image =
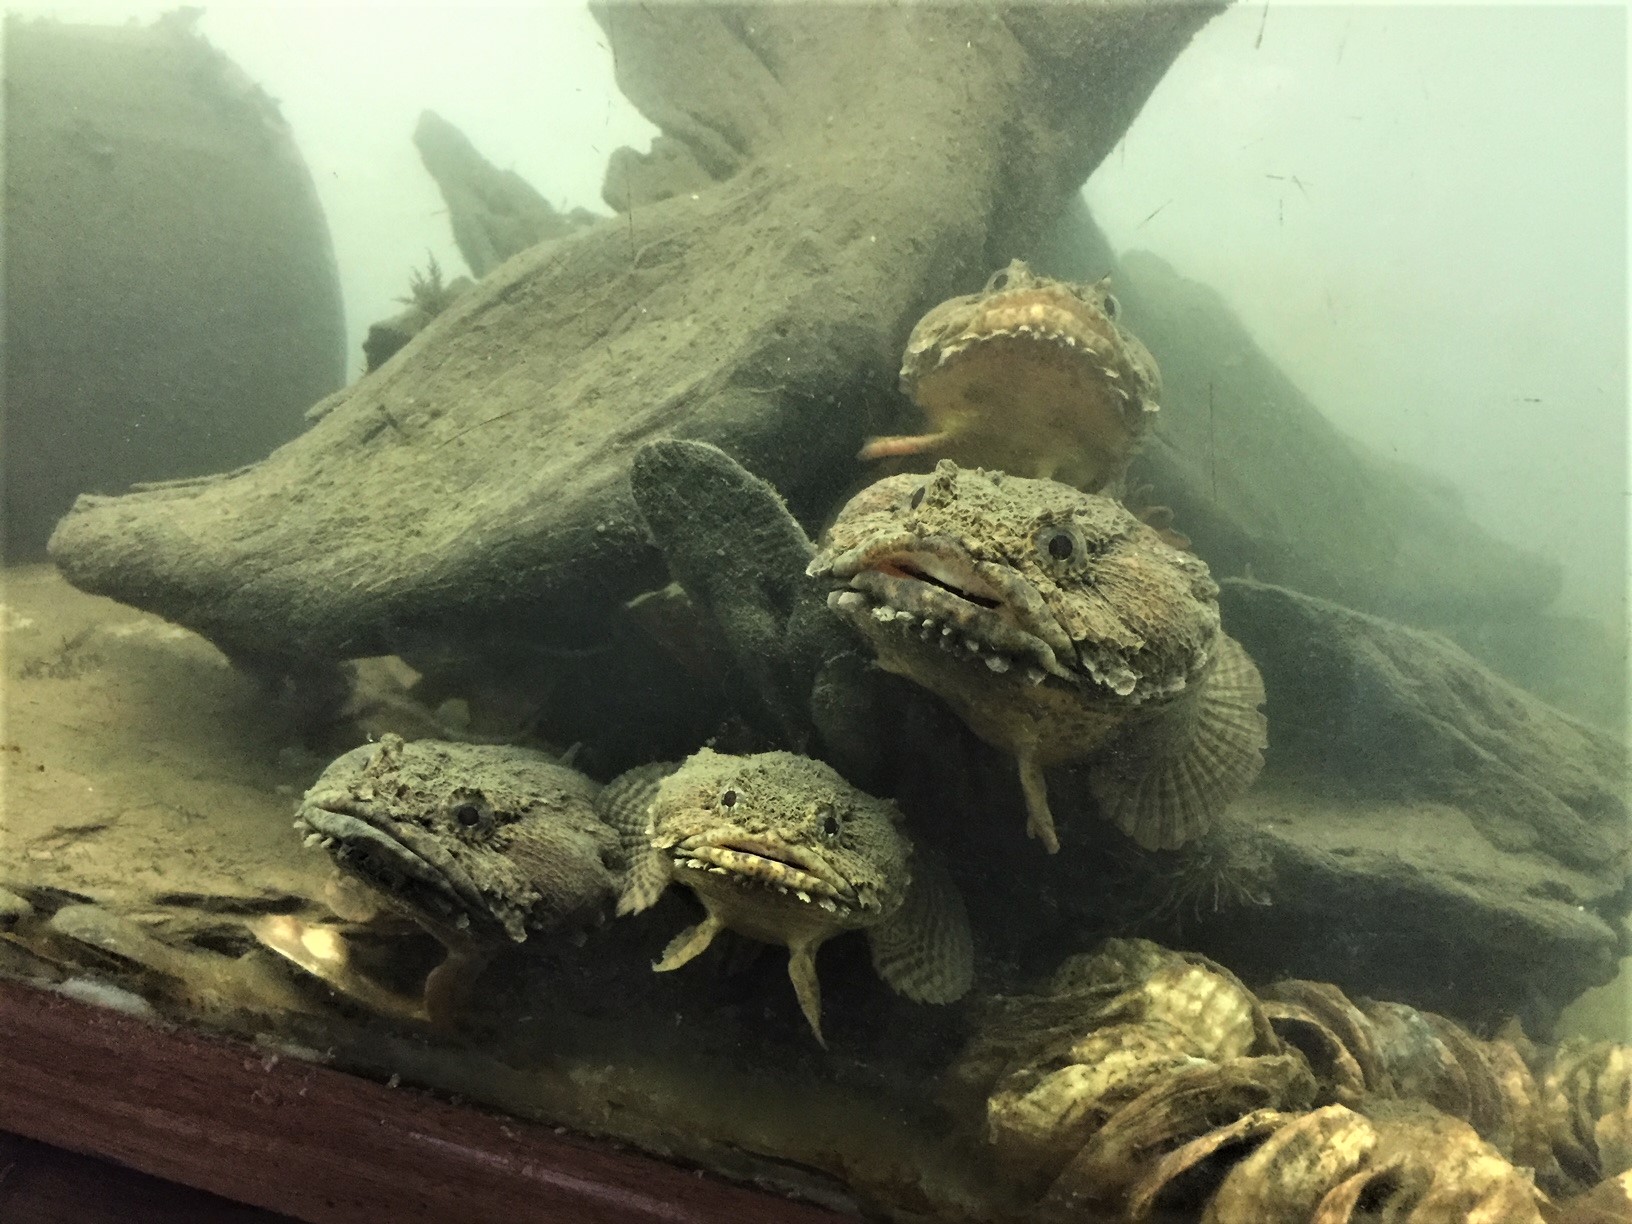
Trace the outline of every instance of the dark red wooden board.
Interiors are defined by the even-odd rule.
[[[448,1102],[409,1088],[396,1088],[289,1057],[276,1058],[242,1041],[148,1022],[11,981],[0,981],[0,1129],[132,1167],[146,1173],[318,1224],[373,1224],[378,1221],[502,1221],[506,1224],[620,1224],[761,1221],[771,1224],[832,1224],[846,1217],[632,1153]]]

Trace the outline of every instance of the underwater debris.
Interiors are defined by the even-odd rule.
[[[1233,577],[1220,583],[1219,602],[1260,665],[1273,694],[1269,710],[1278,727],[1277,752],[1351,792],[1380,797],[1406,795],[1455,805],[1495,846],[1533,849],[1592,878],[1601,897],[1623,890],[1632,844],[1626,747],[1617,737],[1581,723],[1499,676],[1442,635],[1392,622],[1293,590]]]
[[[789,948],[789,974],[810,1029],[823,1045],[815,954],[824,941],[848,930],[865,932],[875,968],[891,989],[919,1002],[948,1003],[967,992],[973,973],[971,936],[960,896],[941,870],[918,854],[897,827],[901,818],[893,804],[858,791],[821,762],[782,751],[733,757],[705,748],[678,766],[642,766],[610,784],[602,796],[603,813],[624,837],[630,864],[618,912],[636,914],[652,906],[671,882],[694,891],[706,910],[705,921],[675,937],[653,969],[663,973],[684,966],[705,950],[720,931],[728,929]]]
[[[1265,851],[1247,839],[1228,838],[1224,826],[1215,826],[1197,840],[1147,866],[1152,877],[1150,891],[1157,899],[1137,917],[1135,924],[1170,923],[1180,931],[1188,925],[1200,925],[1246,907],[1260,907],[1272,904],[1269,888],[1273,880],[1273,868]]]
[[[104,662],[101,654],[88,648],[96,632],[97,626],[87,625],[71,634],[62,637],[55,651],[20,662],[14,673],[18,679],[27,680],[45,679],[56,680],[73,679]]]
[[[396,358],[390,378],[362,377],[313,408],[311,427],[230,485],[84,500],[57,531],[54,554],[71,581],[158,612],[205,635],[229,654],[278,664],[399,653],[398,627],[456,638],[475,622],[493,627],[483,646],[500,658],[551,618],[593,617],[664,581],[623,479],[641,443],[676,432],[719,443],[806,505],[841,493],[853,478],[855,453],[893,365],[884,346],[910,329],[918,304],[944,296],[954,271],[990,244],[1031,245],[1075,193],[1056,170],[1089,168],[1117,144],[1150,87],[1217,9],[1042,9],[994,23],[986,10],[831,6],[817,19],[798,8],[766,8],[751,33],[717,21],[632,9],[611,34],[629,90],[659,103],[675,121],[660,147],[700,160],[710,180],[640,215],[610,218],[558,244],[532,246],[493,268],[462,303]],[[797,42],[804,71],[767,78],[763,39]],[[384,439],[369,431],[411,395],[414,427]],[[925,55],[926,36],[986,57]],[[1024,207],[992,177],[1001,168],[1001,184],[1033,183]],[[246,564],[261,575],[253,602],[241,598]],[[446,495],[446,487],[481,489],[482,507]],[[982,152],[947,161],[941,141]],[[288,515],[289,489],[302,490],[301,514]],[[693,54],[711,66],[702,76],[681,62]],[[878,124],[906,107],[913,123]],[[923,240],[934,232],[958,235],[951,245]],[[855,47],[877,52],[859,72]]]
[[[472,275],[480,278],[511,256],[540,242],[567,237],[602,220],[581,207],[559,212],[516,172],[494,168],[458,128],[433,111],[422,112],[412,138],[426,169],[434,179],[445,203],[453,238]]]
[[[373,372],[408,344],[410,340],[453,305],[474,284],[469,277],[463,276],[444,282],[442,271],[434,255],[429,252],[426,270],[410,269],[409,294],[394,299],[406,308],[393,317],[371,324],[363,344],[366,372]]]
[[[1247,654],[1220,629],[1216,587],[1200,559],[1173,548],[1116,502],[1054,482],[965,469],[943,459],[931,476],[891,476],[860,492],[841,510],[808,573],[833,584],[828,605],[869,640],[883,669],[908,677],[946,700],[979,737],[1015,756],[1027,805],[1028,829],[1051,853],[1059,849],[1042,770],[1049,765],[1093,757],[1090,784],[1103,814],[1146,849],[1177,848],[1201,834],[1258,776],[1266,740],[1261,679]]]
[[[442,313],[451,303],[458,293],[454,286],[444,282],[441,268],[433,253],[427,251],[427,268],[422,272],[416,268],[410,270],[409,293],[396,299],[399,303],[416,308],[432,318]]]
[[[0,937],[24,949],[63,974],[64,983],[80,982],[83,994],[112,989],[196,1020],[246,1014],[276,1017],[313,1011],[315,1006],[272,958],[226,954],[192,941],[173,941],[162,937],[132,917],[65,890],[15,883],[0,888]]]

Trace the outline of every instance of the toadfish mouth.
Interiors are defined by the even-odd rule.
[[[827,605],[872,635],[881,627],[935,646],[953,656],[981,661],[990,672],[1036,686],[1051,675],[1074,683],[1081,677],[1069,666],[1076,661],[1075,648],[1030,583],[1005,567],[975,562],[952,540],[934,538],[897,540],[855,548],[830,559],[822,555],[809,567],[810,576],[835,578],[846,584],[828,594]]]
[[[488,908],[470,875],[425,830],[381,816],[342,795],[324,796],[318,801],[306,800],[297,814],[294,828],[306,834],[304,845],[325,849],[341,869],[386,894],[402,899],[430,917],[438,917],[462,928],[468,924],[471,913],[486,913]]]
[[[814,855],[774,839],[746,836],[733,831],[696,834],[664,847],[677,870],[725,875],[741,886],[760,886],[802,904],[815,905],[831,913],[878,909],[878,901],[860,895],[837,871]]]
[[[976,359],[1001,346],[1000,358],[1009,383],[1023,382],[1027,368],[1046,370],[1064,368],[1077,377],[1073,383],[1081,390],[1098,390],[1125,412],[1141,407],[1131,371],[1127,369],[1122,354],[1122,342],[1111,334],[1114,324],[1087,303],[1072,301],[1072,310],[1048,309],[1040,317],[1034,313],[1037,304],[988,308],[979,325],[957,340],[943,346],[928,378]]]

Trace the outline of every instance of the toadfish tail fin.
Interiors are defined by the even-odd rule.
[[[649,811],[662,779],[679,767],[676,763],[659,762],[635,768],[619,776],[601,790],[596,800],[596,809],[602,820],[616,832],[622,844],[627,862],[617,907],[619,915],[641,912],[653,905],[669,882],[669,874],[663,854],[652,847]]]
[[[1157,719],[1134,727],[1091,762],[1090,785],[1105,816],[1146,849],[1175,849],[1204,833],[1223,810],[1248,789],[1262,768],[1262,751],[1267,745],[1267,723],[1259,708],[1264,700],[1263,682],[1255,665],[1237,641],[1220,633],[1215,663],[1195,696]]]
[[[880,977],[897,992],[920,1003],[949,1003],[961,997],[970,987],[973,976],[973,952],[970,925],[960,892],[943,865],[920,849],[913,854],[913,878],[902,904],[889,919],[867,931],[873,964]]]

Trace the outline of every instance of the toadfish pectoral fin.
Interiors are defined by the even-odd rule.
[[[918,455],[934,449],[947,442],[949,434],[942,432],[920,435],[901,435],[877,437],[869,439],[858,454],[857,459],[867,461],[888,457]]]
[[[624,773],[603,788],[596,799],[596,809],[602,820],[614,830],[623,846],[627,863],[616,912],[619,916],[641,912],[654,904],[670,880],[668,859],[651,845],[649,810],[663,778],[676,769],[677,764],[664,762],[641,766]]]
[[[1224,809],[1248,789],[1260,771],[1267,740],[1267,723],[1259,708],[1265,699],[1261,675],[1243,648],[1232,639],[1220,633],[1215,663],[1195,696],[1154,721],[1138,725],[1091,762],[1090,784],[1103,814],[1146,849],[1176,849],[1205,832]]]
[[[653,905],[666,887],[670,879],[668,860],[663,854],[647,846],[633,853],[624,876],[616,911],[619,916],[642,912]]]
[[[1047,796],[1046,780],[1034,746],[1022,745],[1017,748],[1017,762],[1028,814],[1027,835],[1041,840],[1048,853],[1058,853],[1059,844]]]
[[[426,1017],[434,1027],[446,1031],[454,1030],[473,996],[476,981],[493,958],[495,950],[472,944],[462,947],[448,946],[448,957],[430,972],[423,986],[423,1007]]]
[[[917,1002],[949,1003],[965,995],[973,979],[973,945],[968,919],[960,891],[943,866],[920,849],[913,856],[913,878],[902,904],[886,921],[867,930],[873,964],[880,977],[895,991]]]
[[[820,941],[789,944],[790,953],[789,972],[800,1007],[818,1043],[825,1049],[827,1044],[821,1030],[820,1018],[821,1008],[821,995],[814,957]]]
[[[680,933],[666,947],[662,956],[653,966],[654,972],[668,972],[682,967],[706,950],[713,940],[725,927],[724,923],[712,912],[701,923]]]

